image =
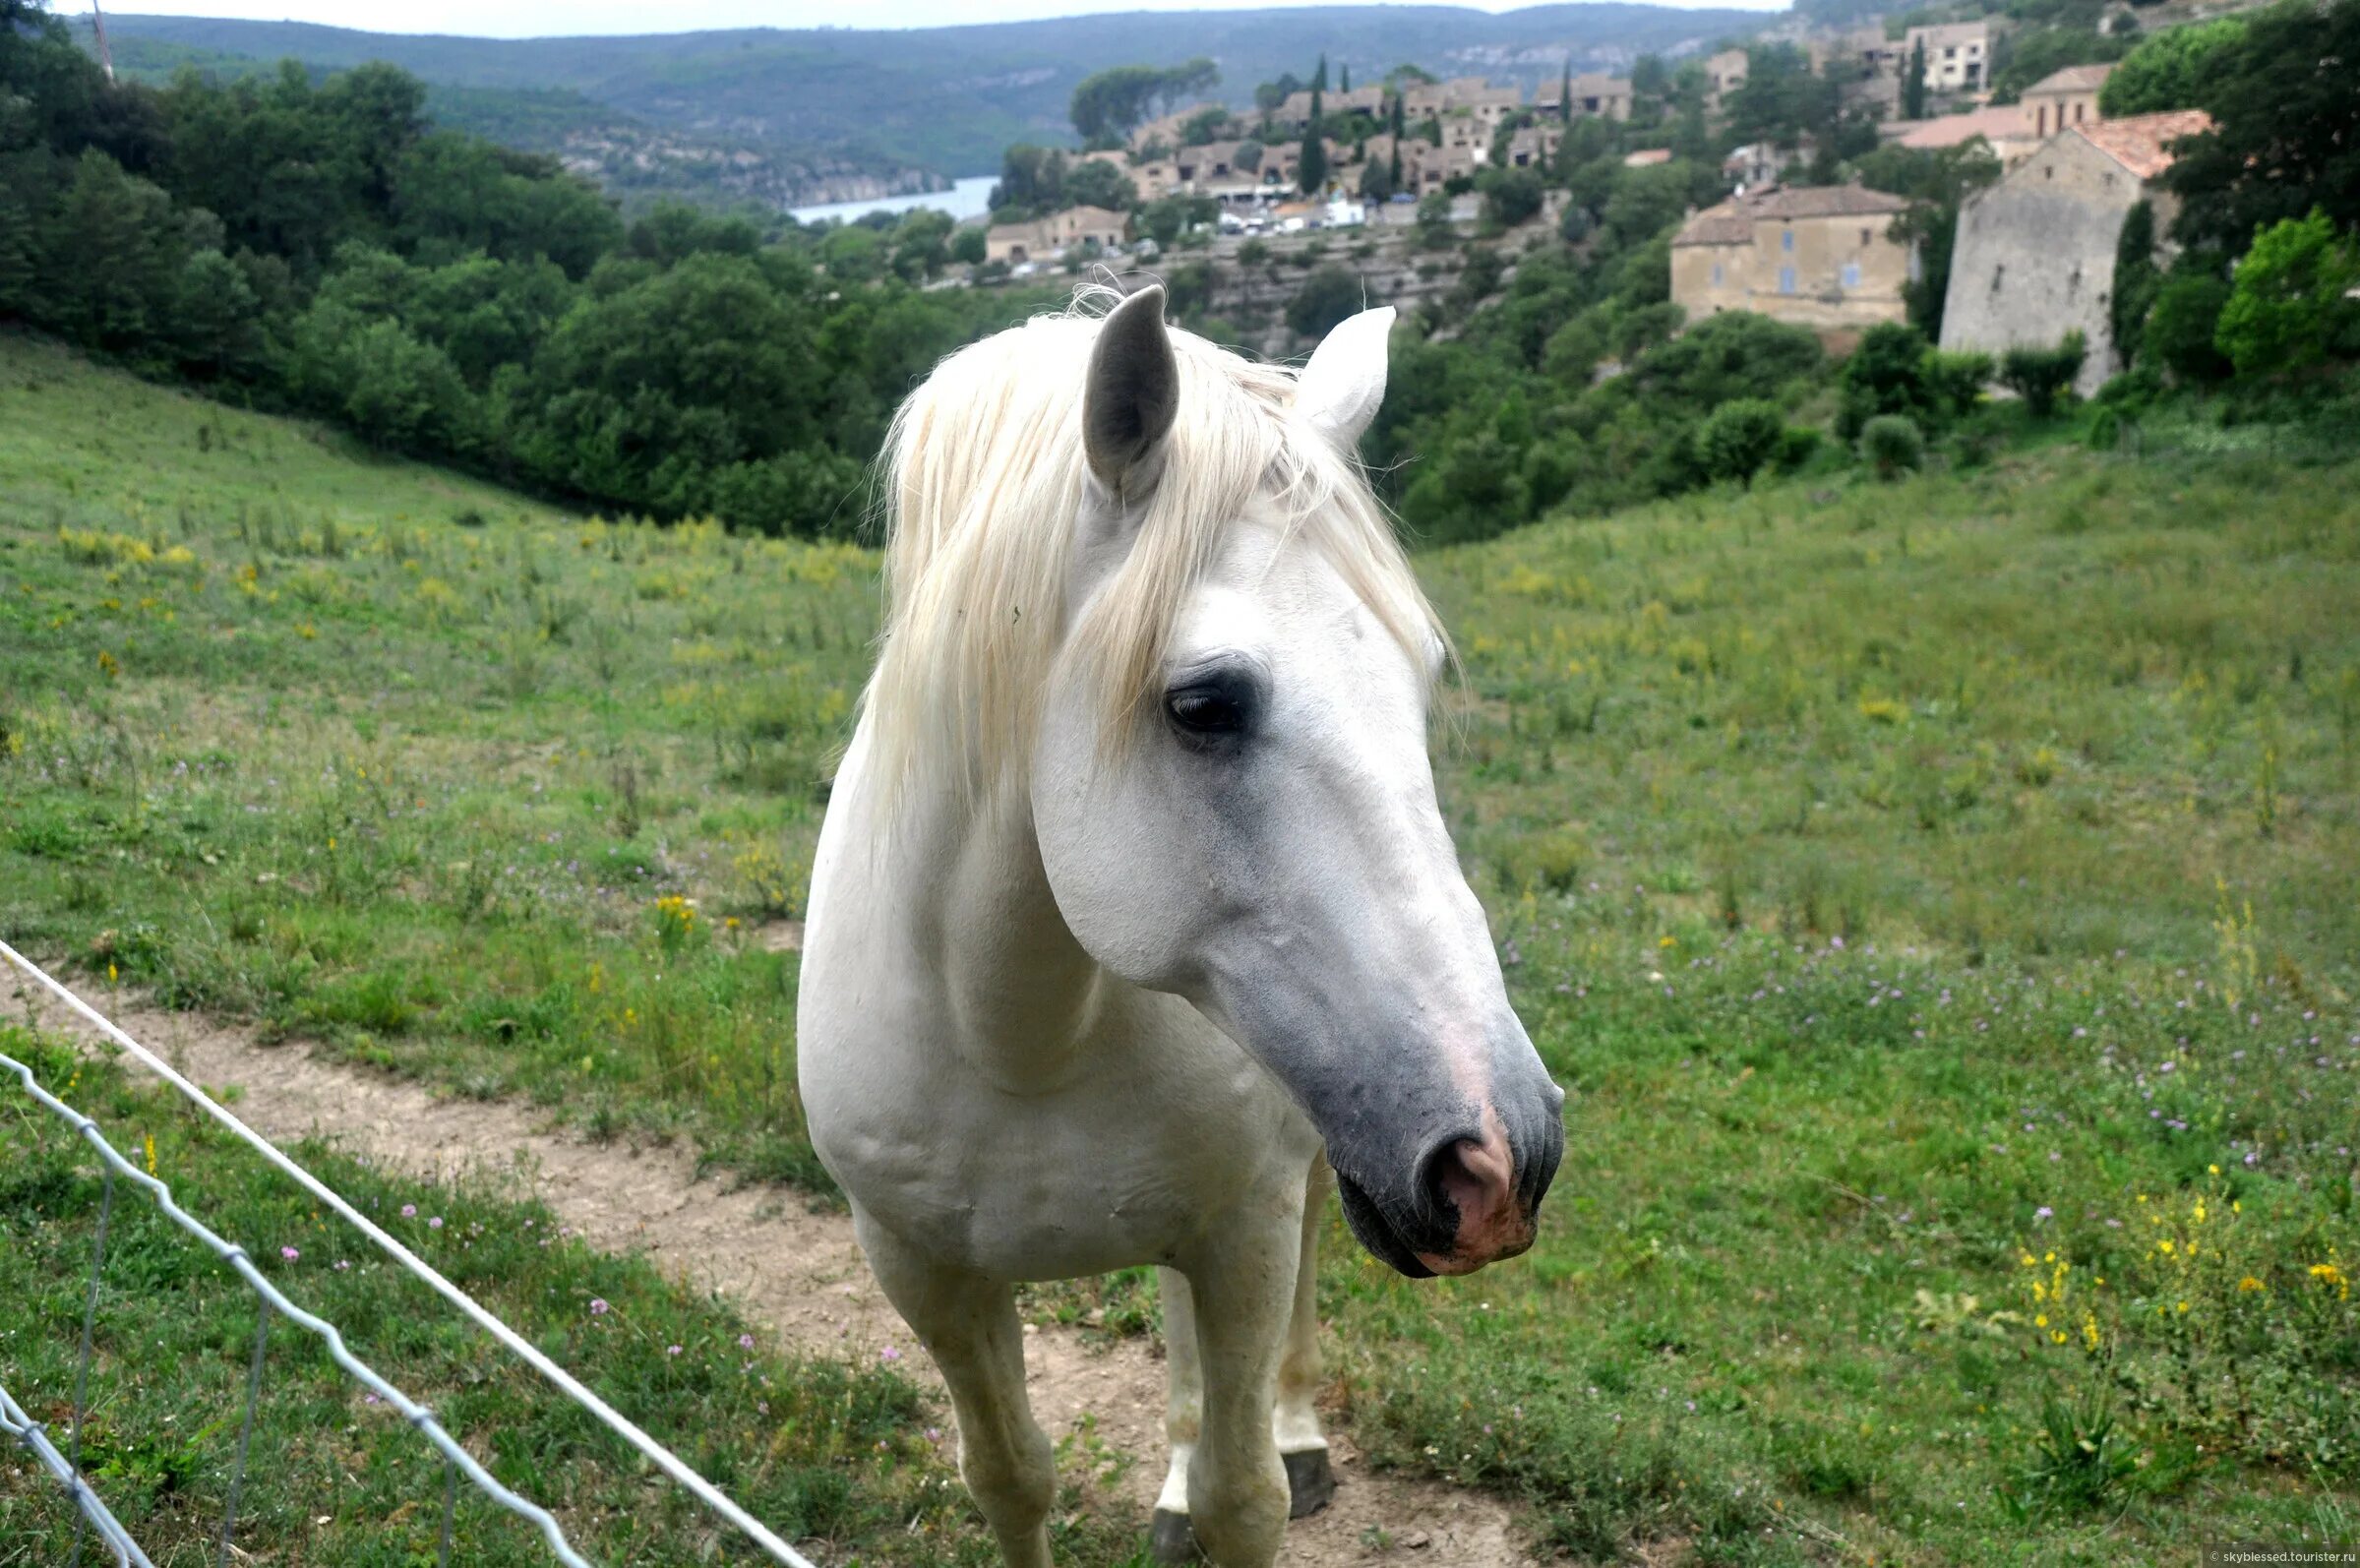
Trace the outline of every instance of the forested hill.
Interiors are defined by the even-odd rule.
[[[511,40],[375,33],[301,24],[110,14],[111,37],[186,50],[218,67],[222,55],[336,68],[384,59],[440,88],[568,90],[659,129],[953,176],[993,172],[1011,141],[1070,140],[1066,114],[1073,87],[1087,74],[1114,65],[1214,57],[1223,75],[1214,94],[1243,106],[1257,83],[1307,70],[1319,55],[1368,81],[1407,61],[1436,72],[1552,83],[1569,57],[1576,69],[1624,65],[1641,52],[1674,53],[1759,29],[1765,13],[1600,3],[1541,6],[1498,15],[1454,7],[1346,6],[1234,12],[1103,14],[1055,20],[916,30],[748,30],[656,35]]]

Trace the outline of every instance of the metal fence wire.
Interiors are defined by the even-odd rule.
[[[81,1475],[79,1460],[108,1227],[117,1176],[146,1190],[170,1220],[237,1273],[258,1296],[260,1307],[239,1436],[222,1524],[218,1561],[226,1568],[230,1558],[273,1314],[321,1338],[337,1365],[381,1399],[431,1443],[446,1460],[446,1485],[438,1563],[449,1568],[458,1478],[536,1530],[554,1557],[571,1568],[591,1568],[549,1512],[501,1483],[419,1404],[351,1353],[333,1324],[302,1309],[258,1270],[243,1247],[223,1237],[179,1207],[167,1183],[143,1171],[108,1142],[93,1119],[45,1090],[28,1065],[0,1052],[0,1073],[13,1073],[31,1100],[67,1122],[101,1161],[102,1188],[74,1387],[72,1426],[65,1453],[4,1387],[0,1387],[0,1434],[20,1442],[64,1488],[77,1512],[70,1568],[79,1564],[87,1535],[94,1535],[121,1568],[152,1568],[150,1559]],[[671,1453],[329,1187],[6,942],[0,942],[1,955],[186,1098],[361,1231],[396,1263],[448,1299],[778,1562],[793,1568],[816,1566]]]

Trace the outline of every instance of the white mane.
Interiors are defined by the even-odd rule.
[[[1357,460],[1294,416],[1295,371],[1249,361],[1185,331],[1170,332],[1180,375],[1178,414],[1161,473],[1125,561],[1077,627],[1064,627],[1066,589],[1086,480],[1082,409],[1087,365],[1100,323],[1078,299],[1073,308],[998,333],[947,357],[896,414],[885,448],[885,615],[882,653],[865,697],[874,765],[896,787],[922,772],[954,789],[978,793],[1023,769],[1054,658],[1084,658],[1097,673],[1119,735],[1149,704],[1176,619],[1230,524],[1257,498],[1276,508],[1298,539],[1324,554],[1422,667],[1437,623]]]

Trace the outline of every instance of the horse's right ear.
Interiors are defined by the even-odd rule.
[[[1094,476],[1119,498],[1135,497],[1151,487],[1161,464],[1163,443],[1178,413],[1179,367],[1163,318],[1165,289],[1154,283],[1128,296],[1104,320],[1089,362],[1083,407],[1086,459]]]

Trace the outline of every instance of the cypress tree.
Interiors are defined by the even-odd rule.
[[[1571,86],[1570,57],[1565,60],[1561,79],[1560,97],[1560,123],[1570,126],[1572,115],[1570,84]]]
[[[1921,36],[1913,46],[1904,86],[1903,113],[1904,119],[1916,120],[1925,118],[1927,102],[1926,62],[1924,41]]]
[[[1322,90],[1316,79],[1311,93],[1309,120],[1303,136],[1299,163],[1300,184],[1304,195],[1315,195],[1325,186],[1327,174],[1322,122]],[[1321,65],[1321,77],[1325,75],[1324,56]]]

